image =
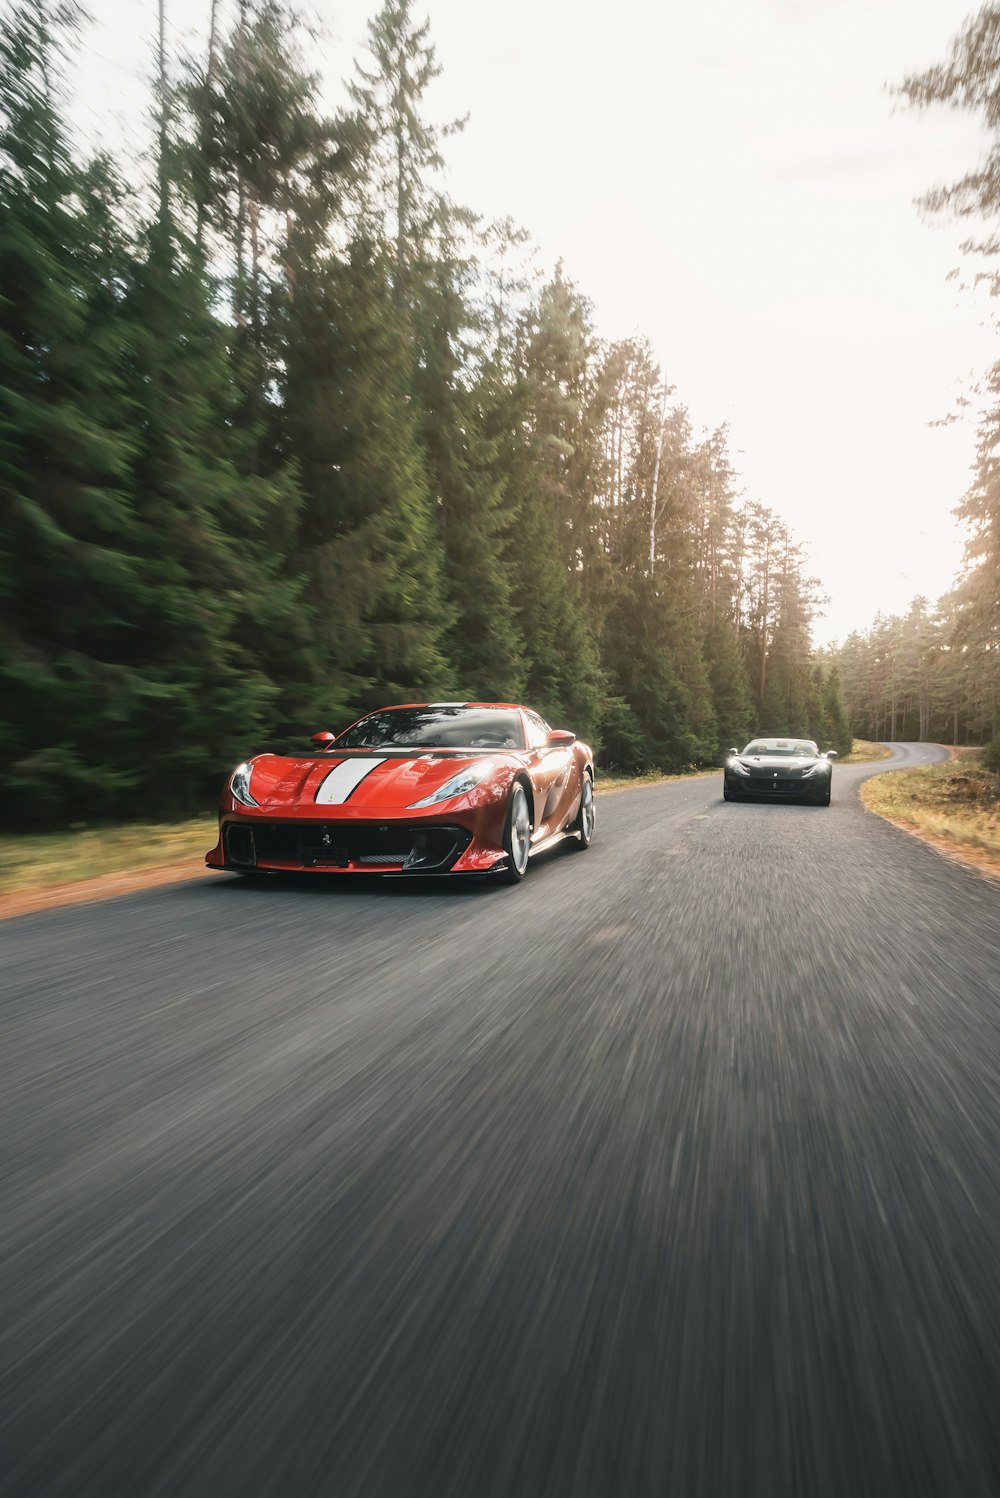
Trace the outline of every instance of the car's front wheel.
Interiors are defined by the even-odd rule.
[[[571,836],[567,846],[572,850],[583,850],[589,847],[593,839],[596,820],[593,783],[590,774],[584,772],[580,806],[577,816],[570,829]]]
[[[500,876],[507,883],[519,883],[524,877],[527,869],[530,850],[531,824],[527,798],[523,785],[519,782],[515,782],[509,797],[503,837],[503,845],[507,858],[507,864]]]

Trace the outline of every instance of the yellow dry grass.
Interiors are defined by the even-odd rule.
[[[598,771],[595,783],[595,793],[604,793],[657,785],[673,781],[701,778],[721,774],[721,767],[708,769],[694,769],[672,774],[653,772],[636,775],[615,775]]]
[[[105,827],[86,827],[59,833],[0,836],[0,894],[86,880],[111,873],[191,862],[196,869],[217,839],[217,821],[213,818],[202,818],[175,824],[133,824]]]
[[[974,753],[940,763],[874,777],[863,784],[860,796],[868,809],[903,827],[985,871],[1000,874],[1000,780],[982,768]]]
[[[890,757],[890,748],[883,743],[862,740],[854,738],[851,753],[839,761],[840,764],[848,764],[870,762],[886,759]]]

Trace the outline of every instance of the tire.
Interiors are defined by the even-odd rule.
[[[594,834],[596,814],[594,804],[594,795],[593,782],[590,775],[584,771],[581,803],[577,816],[569,830],[571,834],[566,845],[572,851],[584,851],[592,844]]]
[[[498,875],[502,882],[516,884],[522,881],[527,871],[530,848],[530,835],[531,827],[527,796],[521,782],[515,781],[509,797],[503,836],[503,845],[507,858],[507,867]]]
[[[728,788],[724,786],[724,801],[730,802],[734,800],[734,796]]]

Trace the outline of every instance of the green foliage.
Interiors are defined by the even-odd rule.
[[[1000,732],[985,746],[982,758],[982,763],[986,769],[1000,776]]]
[[[838,668],[834,665],[830,669],[825,682],[822,700],[821,748],[830,747],[835,748],[839,756],[844,757],[851,752],[853,741],[846,708],[843,698]]]
[[[504,560],[509,573],[511,603],[519,633],[529,652],[525,684],[526,695],[539,711],[586,734],[594,734],[599,721],[603,684],[596,642],[586,616],[578,577],[563,562],[560,543],[560,515],[550,502],[553,435],[546,406],[548,377],[540,378],[531,361],[531,339],[523,347],[515,381],[499,392],[489,415],[488,435],[494,439],[497,465],[505,475],[510,519]]]
[[[112,287],[124,253],[112,212],[117,186],[103,163],[85,172],[74,167],[49,96],[48,75],[54,64],[54,42],[38,9],[25,5],[14,10],[0,39],[0,548],[3,650],[0,654],[0,752],[4,754],[7,790],[14,803],[52,812],[65,802],[105,805],[138,782],[139,772],[113,751],[118,735],[128,728],[138,684],[121,660],[144,594],[137,522],[128,489],[133,448],[132,417],[117,358],[120,303]]]
[[[622,591],[608,615],[603,642],[604,667],[618,692],[608,701],[600,729],[607,763],[624,772],[652,769],[677,770],[714,754],[715,745],[702,742],[691,728],[690,698],[672,663],[668,645],[670,626],[669,612],[651,579],[636,575]]]
[[[438,206],[431,254],[422,263],[413,288],[413,321],[416,350],[412,383],[442,546],[444,586],[452,620],[444,647],[461,693],[480,700],[520,700],[524,686],[524,645],[511,602],[512,580],[503,556],[512,521],[506,490],[508,478],[500,462],[497,440],[487,435],[503,387],[493,366],[469,368],[481,322],[470,301],[473,267],[459,245],[464,219],[442,200]]]
[[[718,748],[723,751],[731,746],[741,747],[753,733],[755,726],[755,714],[745,665],[735,630],[725,617],[715,614],[710,620],[705,633],[704,653],[717,723]]]
[[[335,257],[316,258],[297,286],[288,351],[284,407],[288,449],[297,460],[305,498],[300,539],[318,641],[330,665],[335,696],[366,705],[444,695],[453,687],[453,672],[445,653],[452,618],[443,583],[443,552],[415,412],[408,398],[409,356],[392,311],[393,292],[387,258],[359,243],[345,265]]]
[[[799,733],[818,721],[838,733],[832,673],[812,673],[809,628],[814,594],[786,528],[762,506],[741,505],[722,430],[699,438],[641,337],[601,344],[586,299],[559,268],[536,295],[523,265],[524,235],[505,222],[484,232],[441,189],[445,127],[427,119],[426,92],[439,71],[427,24],[416,24],[411,0],[386,0],[369,27],[369,55],[352,88],[355,113],[331,119],[321,109],[321,81],[304,66],[300,23],[278,0],[248,0],[175,90],[164,55],[156,95],[157,148],[149,182],[128,196],[109,161],[77,162],[63,131],[55,56],[73,28],[25,2],[9,10],[0,35],[0,739],[9,791],[36,821],[203,807],[232,762],[269,743],[295,744],[376,704],[446,695],[526,700],[554,722],[595,740],[606,762],[627,770],[685,768],[764,728]]]

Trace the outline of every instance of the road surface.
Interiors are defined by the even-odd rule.
[[[722,803],[720,776],[601,797],[597,840],[587,854],[548,854],[519,889],[314,881],[259,887],[225,876],[8,922],[0,929],[4,996],[0,1013],[0,1492],[32,1498],[330,1494],[332,1498],[783,1498],[995,1494],[1000,1488],[1000,892],[859,807],[857,784],[885,765],[837,768],[831,809]],[[893,764],[940,758],[936,748],[897,745]]]

